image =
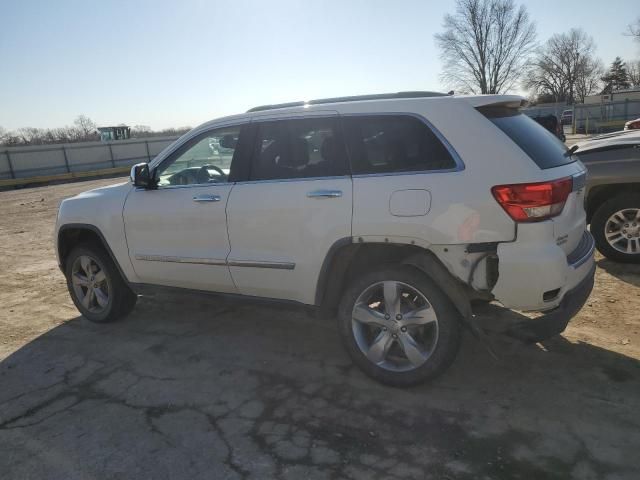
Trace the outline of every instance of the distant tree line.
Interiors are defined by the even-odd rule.
[[[20,128],[14,131],[9,131],[0,126],[0,145],[9,147],[14,146],[42,145],[51,144],[84,142],[101,140],[98,132],[96,124],[88,117],[84,115],[80,115],[74,120],[73,125],[63,127],[47,129],[31,127],[26,127]],[[137,125],[131,128],[131,138],[142,138],[164,136],[177,136],[189,131],[191,127],[170,128],[154,131],[149,126],[141,125]]]
[[[441,78],[445,85],[460,93],[500,94],[508,92],[518,85],[531,93],[531,99],[535,102],[583,102],[586,96],[640,86],[640,59],[626,63],[620,56],[615,58],[607,70],[595,53],[595,42],[583,29],[573,28],[566,32],[554,35],[542,44],[537,43],[535,26],[524,5],[517,6],[513,0],[457,0],[455,13],[445,15],[443,25],[444,31],[434,36],[440,51],[444,67]],[[640,43],[640,17],[623,32]]]

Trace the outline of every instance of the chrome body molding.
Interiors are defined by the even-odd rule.
[[[231,260],[227,262],[229,266],[240,267],[264,268],[275,269],[293,270],[295,267],[295,263],[289,262],[278,262],[256,261]]]
[[[225,260],[206,258],[181,257],[157,255],[136,254],[134,259],[141,261],[154,261],[158,262],[181,263],[195,264],[218,265],[227,265]]]
[[[255,261],[233,260],[229,261],[217,259],[207,258],[181,257],[157,255],[140,254],[136,254],[134,259],[141,261],[149,261],[175,263],[200,264],[219,266],[247,267],[292,270],[295,268],[295,263],[289,262],[277,262]]]

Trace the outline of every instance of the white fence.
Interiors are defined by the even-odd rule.
[[[33,146],[11,147],[0,147],[0,179],[17,179],[96,170],[120,167],[128,167],[134,164],[151,160],[162,150],[177,138],[173,137],[152,137],[144,139],[134,139],[110,142],[90,142]]]
[[[609,131],[620,130],[623,128],[625,122],[633,119],[640,118],[640,100],[622,100],[624,101],[607,102],[592,104],[576,104],[574,111],[574,126],[577,133],[600,133]]]

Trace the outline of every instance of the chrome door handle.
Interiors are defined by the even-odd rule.
[[[342,196],[342,191],[338,190],[317,190],[306,193],[308,198],[337,198]]]
[[[218,195],[198,195],[193,197],[193,201],[196,202],[219,202],[222,198]]]

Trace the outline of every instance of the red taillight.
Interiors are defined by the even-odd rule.
[[[520,222],[532,222],[541,221],[555,216],[561,213],[567,199],[573,188],[573,182],[571,177],[547,182],[493,186],[492,193],[497,201],[513,220]]]

